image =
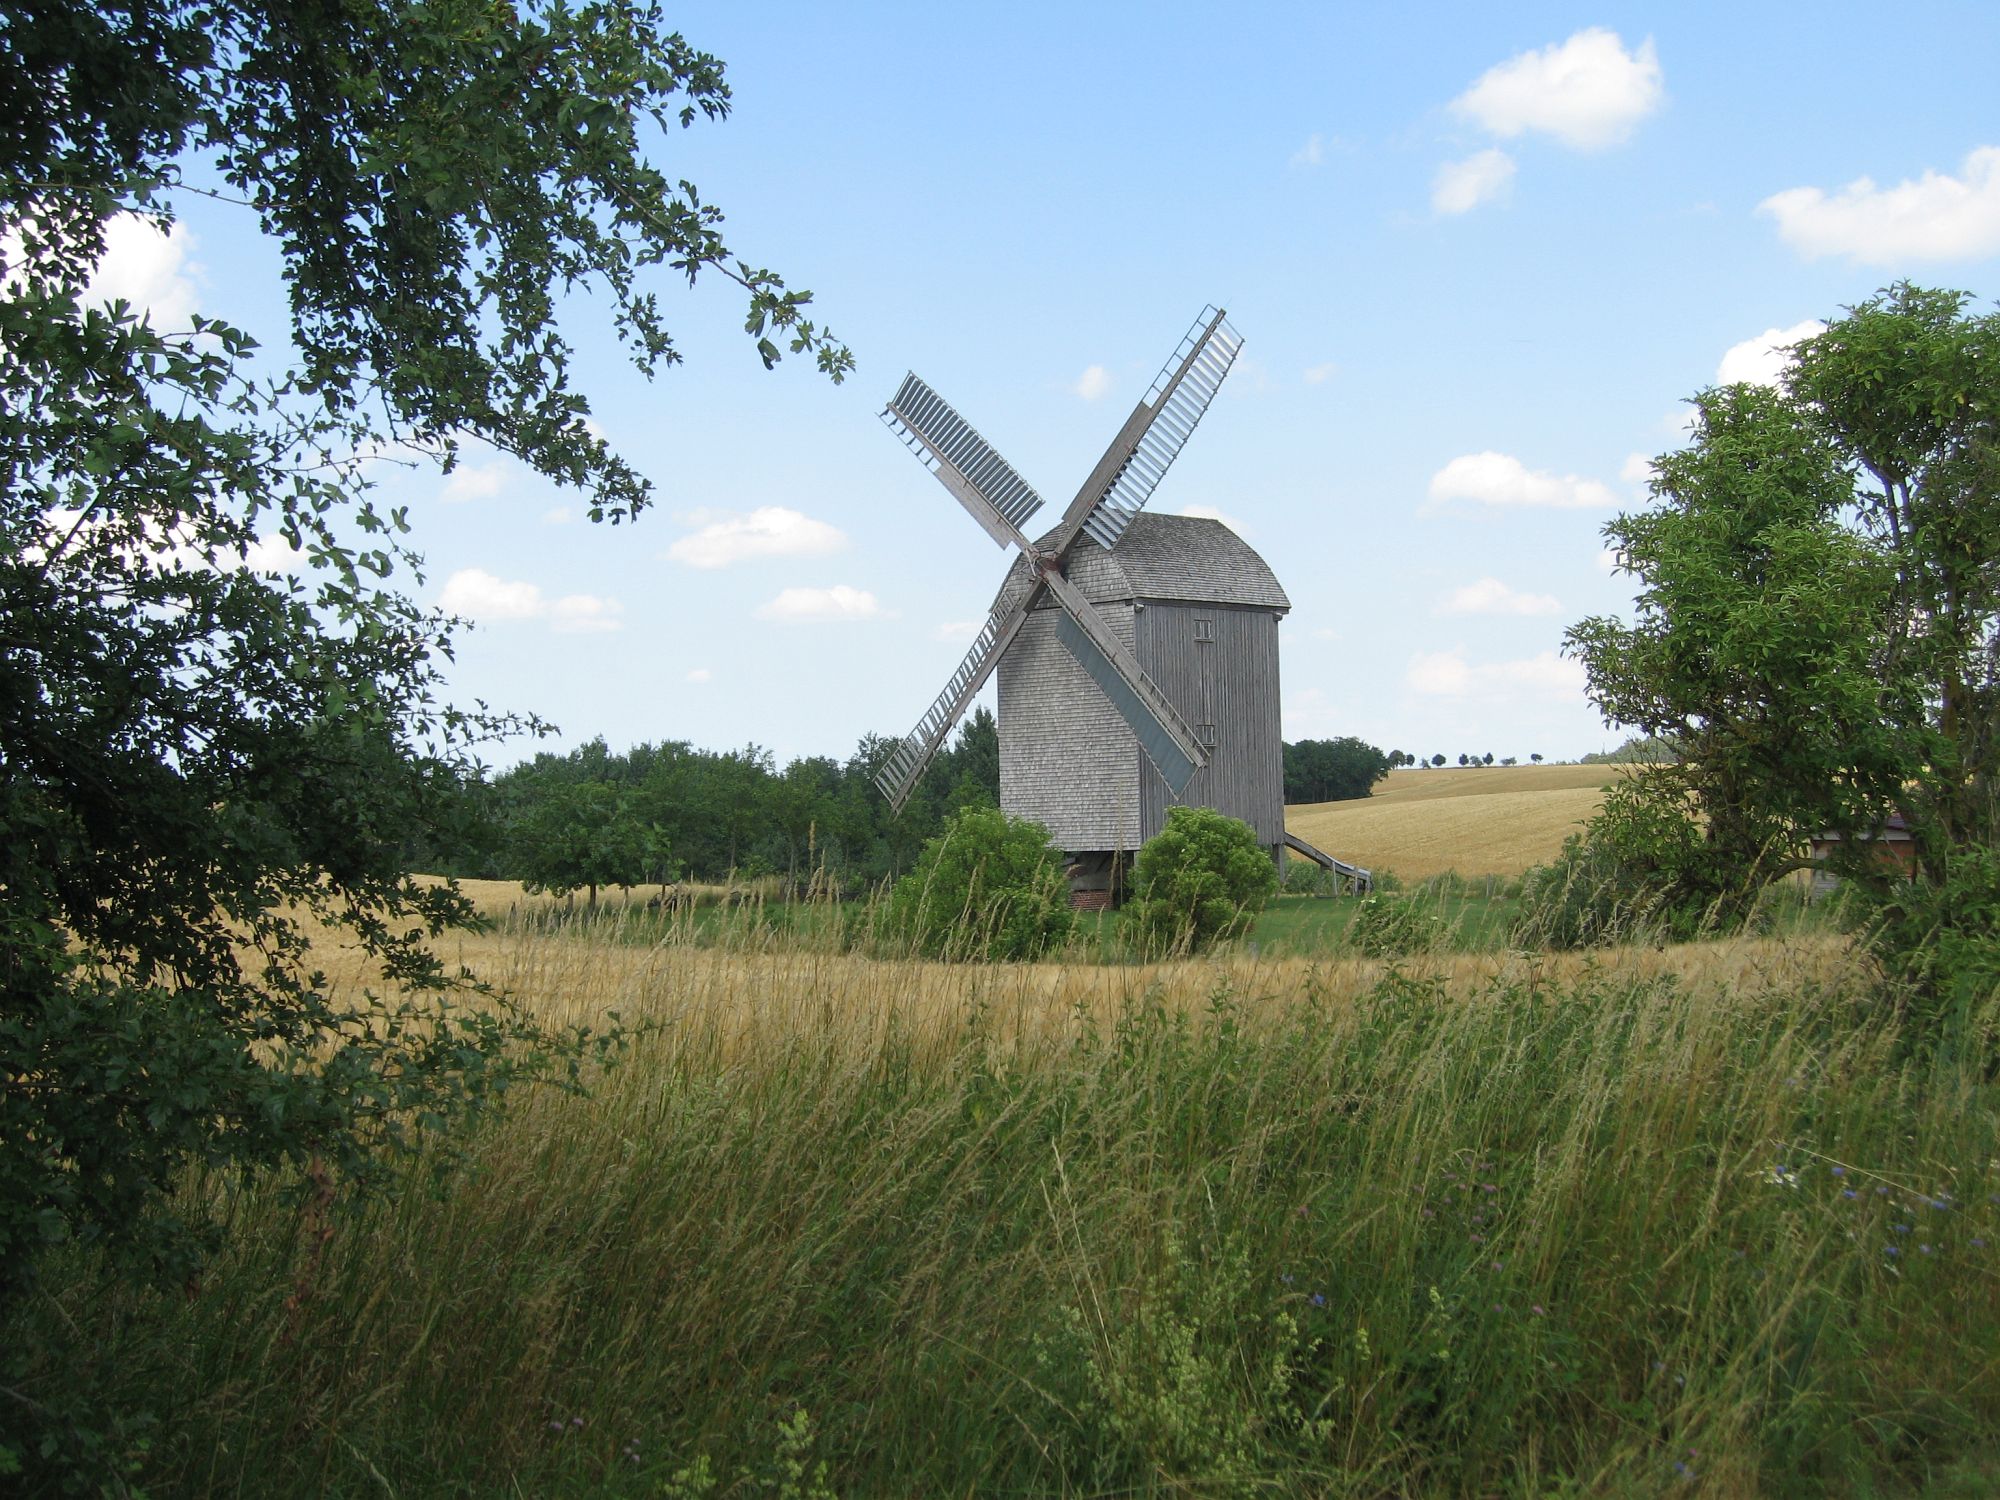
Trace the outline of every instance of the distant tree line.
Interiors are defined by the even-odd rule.
[[[965,807],[999,805],[998,730],[991,712],[980,708],[934,760],[899,816],[893,813],[873,781],[897,741],[867,734],[846,759],[809,755],[779,766],[771,752],[754,744],[728,751],[701,750],[683,741],[645,743],[614,753],[601,737],[565,754],[543,753],[496,776],[467,781],[450,836],[407,849],[410,866],[465,878],[512,878],[555,892],[585,891],[593,901],[599,888],[773,874],[804,879],[821,870],[851,890],[906,872],[947,816]]]
[[[892,812],[873,780],[898,742],[889,736],[865,735],[846,759],[809,755],[779,766],[771,752],[754,744],[728,751],[701,750],[682,740],[645,743],[614,753],[600,737],[564,754],[544,753],[496,775],[466,780],[445,831],[406,845],[407,867],[465,878],[519,879],[533,889],[582,894],[594,903],[602,889],[776,875],[802,881],[822,872],[850,893],[909,872],[930,840],[956,812],[999,804],[999,744],[994,715],[980,707],[933,762],[899,815]],[[1347,737],[1284,745],[1284,799],[1291,804],[1364,798],[1390,768],[1414,759]]]
[[[1304,740],[1283,745],[1284,801],[1292,805],[1365,798],[1394,765],[1402,763],[1401,751],[1387,753],[1353,736],[1324,740]]]

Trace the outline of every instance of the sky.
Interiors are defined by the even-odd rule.
[[[1776,378],[1786,345],[1899,278],[2000,296],[2000,5],[1743,5],[684,5],[673,24],[728,65],[733,115],[656,140],[655,160],[723,208],[735,252],[805,288],[859,366],[841,386],[794,358],[767,373],[742,333],[743,295],[720,277],[658,288],[686,362],[646,383],[588,304],[567,309],[579,380],[609,441],[659,488],[636,526],[591,525],[586,503],[494,452],[473,450],[455,473],[378,465],[385,498],[409,506],[426,571],[416,595],[471,620],[449,677],[452,695],[553,720],[557,738],[490,749],[495,765],[598,737],[846,757],[864,733],[906,733],[958,664],[1008,560],[877,419],[906,369],[924,376],[1049,500],[1051,523],[1204,305],[1225,307],[1245,351],[1150,507],[1221,518],[1268,559],[1294,605],[1281,630],[1285,738],[1360,737],[1386,750],[1564,759],[1615,745],[1561,641],[1580,618],[1630,612],[1635,580],[1614,571],[1601,528],[1647,501],[1648,459],[1684,440],[1685,398],[1722,380]],[[239,207],[191,198],[171,237],[134,223],[115,236],[98,283],[172,321],[198,310],[283,339],[275,257]]]

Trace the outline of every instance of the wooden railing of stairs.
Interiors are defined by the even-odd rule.
[[[1321,865],[1345,880],[1354,894],[1368,894],[1372,889],[1372,875],[1370,871],[1341,860],[1321,850],[1287,830],[1284,840],[1286,846],[1303,857]]]

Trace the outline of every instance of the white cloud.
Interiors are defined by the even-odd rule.
[[[704,684],[712,681],[713,674],[708,668],[698,667],[687,672],[685,678],[688,683],[695,684]]]
[[[1314,133],[1308,139],[1290,158],[1290,165],[1294,167],[1316,167],[1322,164],[1325,156],[1327,145],[1324,137],[1319,133]]]
[[[1405,673],[1405,685],[1412,691],[1425,696],[1462,696],[1468,691],[1472,672],[1459,649],[1447,652],[1418,653],[1412,657]]]
[[[1596,150],[1624,141],[1639,121],[1658,108],[1664,97],[1662,73],[1650,38],[1630,53],[1616,34],[1603,28],[1587,28],[1557,44],[1518,55],[1486,71],[1450,108],[1503,139],[1531,132],[1543,132],[1578,150]]]
[[[1614,549],[1606,548],[1599,550],[1596,555],[1597,566],[1608,575],[1617,573],[1622,568],[1622,555]]]
[[[934,638],[941,641],[969,641],[976,637],[985,624],[984,620],[941,622],[933,632]]]
[[[163,232],[153,221],[137,214],[119,213],[106,222],[105,251],[85,289],[86,298],[98,301],[125,300],[150,317],[154,326],[164,332],[185,331],[199,306],[193,275],[199,270],[188,261],[195,244],[194,236],[180,223]]]
[[[1530,471],[1518,458],[1490,450],[1454,458],[1429,481],[1429,497],[1432,502],[1463,500],[1487,505],[1513,507],[1590,508],[1614,504],[1614,496],[1600,481],[1542,471]]]
[[[1587,678],[1581,663],[1549,650],[1524,659],[1483,663],[1469,663],[1461,646],[1447,651],[1414,654],[1405,672],[1404,686],[1420,696],[1466,699],[1516,700],[1526,698],[1569,701],[1581,699]]]
[[[886,614],[872,593],[845,585],[836,585],[829,588],[788,587],[755,611],[757,618],[785,623],[857,621],[885,618]]]
[[[1314,385],[1323,384],[1338,373],[1339,367],[1336,362],[1328,361],[1305,368],[1301,376],[1307,384]]]
[[[1982,146],[1967,154],[1960,178],[1926,170],[1920,178],[1883,189],[1864,175],[1831,196],[1818,187],[1799,187],[1776,193],[1759,204],[1759,211],[1774,218],[1784,241],[1808,260],[1836,254],[1864,264],[1893,266],[1913,261],[1977,260],[2000,253],[2000,146]]]
[[[506,581],[478,567],[457,570],[445,581],[438,603],[445,612],[475,620],[494,621],[536,618],[545,608],[539,586],[525,581]]]
[[[1070,389],[1072,393],[1088,401],[1094,401],[1109,393],[1114,384],[1113,377],[1103,365],[1094,364],[1086,368]]]
[[[554,525],[569,524],[575,520],[575,512],[569,505],[559,505],[544,511],[541,519],[545,524]]]
[[[1647,455],[1636,451],[1628,455],[1621,467],[1619,477],[1622,482],[1634,485],[1644,485],[1650,483],[1654,473],[1653,460]]]
[[[839,551],[847,545],[847,538],[838,528],[786,507],[766,506],[745,514],[704,510],[693,512],[683,518],[700,529],[674,542],[666,551],[666,558],[700,569],[720,569],[748,559],[784,556],[822,555]]]
[[[1742,382],[1775,387],[1793,359],[1789,347],[1824,331],[1826,324],[1810,318],[1786,329],[1768,328],[1760,334],[1731,346],[1718,364],[1715,381],[1718,386]]]
[[[1560,602],[1553,595],[1522,593],[1489,576],[1454,590],[1440,603],[1439,613],[1451,614],[1537,616],[1561,613]]]
[[[1244,522],[1237,517],[1218,508],[1199,504],[1192,504],[1183,507],[1178,514],[1194,518],[1209,519],[1221,523],[1240,536],[1246,536],[1248,532]]]
[[[560,633],[598,633],[615,631],[622,628],[622,605],[616,600],[588,594],[575,594],[560,597],[546,610],[552,629]]]
[[[484,464],[458,463],[446,479],[440,498],[445,503],[461,503],[492,498],[500,493],[506,483],[507,469],[504,459]]]
[[[622,606],[615,600],[587,594],[566,595],[550,602],[537,584],[522,580],[504,580],[478,567],[456,570],[444,583],[438,603],[446,613],[486,623],[545,619],[555,631],[566,633],[605,632],[620,629]]]
[[[1510,184],[1516,169],[1514,161],[1505,151],[1491,147],[1461,161],[1446,163],[1439,168],[1433,182],[1431,206],[1436,213],[1447,215],[1462,214],[1503,194]]]

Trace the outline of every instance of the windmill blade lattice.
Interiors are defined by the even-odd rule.
[[[876,784],[895,811],[900,811],[950,731],[990,675],[1004,649],[1024,621],[1038,581],[1033,572],[1016,563],[984,625],[947,685],[911,732],[900,741],[876,776]]]
[[[1083,529],[1106,550],[1114,547],[1131,520],[1143,507],[1195,429],[1238,355],[1244,341],[1216,308],[1206,308],[1159,373],[1140,406],[1155,408],[1150,425],[1083,521]]]
[[[1043,504],[1041,497],[972,426],[923,381],[911,373],[906,378],[881,415],[883,421],[952,492],[997,543],[1022,542],[1021,529]]]

